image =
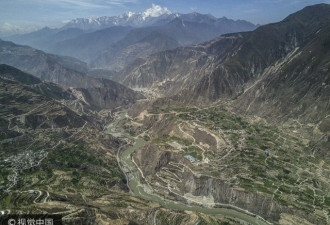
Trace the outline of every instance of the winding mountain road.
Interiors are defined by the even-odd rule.
[[[135,195],[143,199],[150,201],[155,202],[166,208],[174,210],[183,210],[199,212],[204,213],[210,215],[220,215],[234,219],[239,221],[245,223],[256,225],[268,225],[272,223],[270,223],[259,216],[251,213],[246,210],[237,208],[238,207],[227,205],[222,208],[206,208],[199,206],[194,205],[190,205],[180,202],[176,202],[157,195],[145,184],[140,183],[141,172],[136,166],[132,160],[132,155],[135,151],[143,146],[146,142],[141,138],[133,137],[126,133],[122,133],[122,138],[123,137],[133,141],[133,145],[125,149],[121,148],[118,150],[117,159],[121,169],[122,169],[127,179],[127,184],[131,192]],[[122,112],[120,116],[116,116],[116,120],[108,126],[108,133],[121,133],[117,128],[119,121],[125,118],[126,112]]]

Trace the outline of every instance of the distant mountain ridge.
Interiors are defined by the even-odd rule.
[[[107,28],[100,30],[94,32],[84,33],[76,37],[71,39],[67,39],[55,42],[50,46],[47,47],[47,51],[63,55],[66,55],[78,58],[82,60],[87,61],[92,58],[102,50],[112,44],[120,40],[126,36],[133,28],[128,26],[115,26]],[[77,29],[75,28],[69,28],[72,29]]]
[[[74,19],[65,24],[61,29],[72,28],[78,28],[84,30],[96,30],[105,28],[113,26],[127,26],[140,27],[154,25],[158,23],[164,23],[168,22],[178,16],[178,14],[172,14],[165,6],[164,8],[158,5],[152,4],[152,7],[141,13],[131,12],[127,12],[119,16],[104,16],[96,18],[80,18]]]
[[[142,13],[136,13],[130,12],[120,16],[114,17],[102,17],[94,19],[75,19],[58,29],[45,28],[28,34],[12,36],[6,39],[16,43],[30,46],[47,52],[74,57],[88,63],[95,69],[104,69],[114,71],[119,71],[138,57],[145,56],[160,51],[170,49],[177,47],[200,43],[213,39],[221,34],[253,30],[258,26],[243,20],[232,20],[224,17],[217,18],[209,14],[191,13],[186,14],[172,13],[166,8],[155,5],[151,8]]]
[[[80,91],[82,96],[86,95],[86,98],[98,100],[90,101],[94,108],[114,108],[120,106],[128,105],[133,103],[137,100],[143,98],[143,96],[124,86],[111,80],[92,77],[83,72],[83,63],[78,60],[68,57],[63,57],[45,53],[41,51],[25,46],[17,45],[11,42],[4,41],[0,41],[0,64],[6,64],[17,68],[23,71],[34,75],[43,80],[75,88]]]
[[[155,26],[164,25],[177,18],[181,19],[188,22],[194,22],[208,24],[222,24],[226,23],[230,26],[248,26],[246,27],[256,26],[251,23],[247,21],[243,20],[232,20],[225,17],[217,18],[210,14],[202,14],[195,12],[190,13],[186,14],[178,13],[173,13],[166,8],[158,5],[152,4],[152,7],[141,13],[133,12],[127,12],[119,16],[104,16],[96,18],[77,18],[70,21],[65,24],[61,29],[74,28],[83,30],[88,31],[94,30],[98,30],[113,26],[123,26],[140,27]],[[233,27],[230,29],[234,29]]]
[[[177,47],[200,43],[210,40],[222,34],[240,31],[247,31],[254,30],[257,26],[245,21],[236,21],[225,18],[218,19],[210,15],[206,15],[195,13],[180,15],[164,25],[152,26],[137,28],[131,30],[119,41],[110,43],[101,50],[95,55],[89,54],[91,57],[87,60],[93,68],[97,68],[108,69],[118,71],[124,68],[129,63],[138,57],[145,56],[160,51],[170,49]],[[71,42],[74,49],[70,52],[64,50],[64,52],[69,54],[70,56],[77,57],[83,60],[80,55],[76,53],[79,53],[81,48],[86,48],[91,43],[86,40],[84,45],[78,45],[79,41],[79,37],[71,40],[60,42],[53,51],[58,54],[64,54],[61,50]],[[99,34],[103,33],[103,30],[97,31]],[[97,34],[94,31],[92,34]],[[87,36],[88,34],[82,35]]]

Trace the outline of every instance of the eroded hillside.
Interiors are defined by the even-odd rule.
[[[303,224],[326,224],[328,220],[329,200],[329,165],[324,158],[315,154],[308,141],[296,135],[270,125],[266,121],[256,117],[243,117],[234,113],[222,103],[205,108],[187,107],[150,108],[146,110],[132,110],[123,123],[123,128],[133,136],[137,135],[145,140],[145,144],[133,153],[133,161],[141,174],[140,178],[145,185],[145,189],[151,189],[160,196],[173,200],[206,207],[220,207],[239,208],[261,216],[270,222],[281,223],[292,221]]]

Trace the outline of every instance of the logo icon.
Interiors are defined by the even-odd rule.
[[[9,219],[8,221],[8,225],[16,225],[16,220],[14,219]]]

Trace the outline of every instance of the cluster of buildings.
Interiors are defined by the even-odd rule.
[[[43,150],[35,152],[30,151],[19,154],[15,156],[11,156],[6,159],[5,158],[5,162],[10,162],[11,164],[11,169],[16,170],[28,169],[35,166],[39,165],[40,161],[48,154]]]
[[[197,159],[190,155],[185,155],[184,157],[190,161],[192,163],[197,163],[197,165],[207,164],[209,163],[209,159],[207,158],[206,158],[203,160],[202,161]]]

